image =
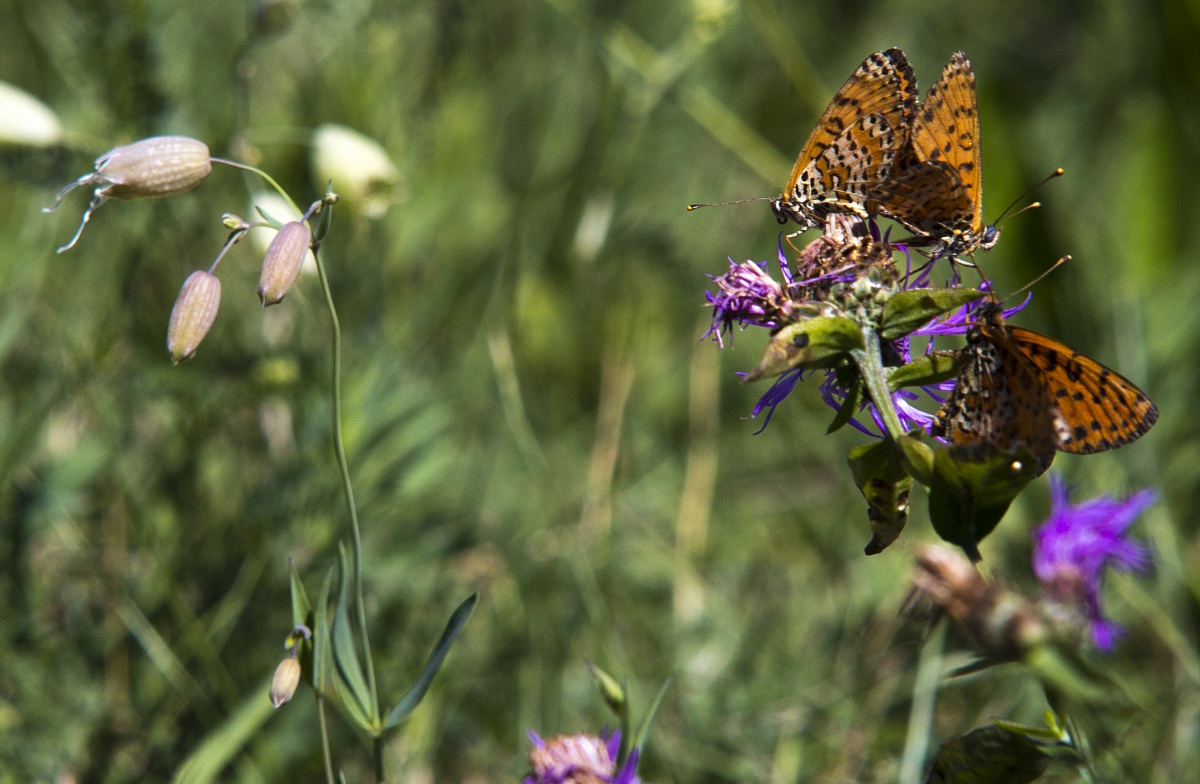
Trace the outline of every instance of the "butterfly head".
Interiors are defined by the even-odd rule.
[[[985,251],[991,250],[996,244],[1000,236],[1000,228],[993,224],[985,227],[980,236],[978,249]]]
[[[786,224],[791,214],[783,197],[777,197],[770,201],[771,207],[776,217],[777,221],[781,224]]]

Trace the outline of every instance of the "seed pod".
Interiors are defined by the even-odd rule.
[[[299,684],[301,675],[301,665],[296,658],[289,657],[280,662],[274,674],[269,694],[273,706],[277,709],[292,699]]]
[[[192,357],[214,322],[220,303],[220,283],[217,277],[206,271],[195,271],[188,277],[181,288],[170,315],[167,340],[167,348],[173,364],[177,365]]]
[[[181,193],[193,188],[211,172],[212,165],[207,145],[198,140],[181,136],[158,136],[113,149],[96,160],[96,177],[110,184],[105,188],[109,196],[122,199],[145,198],[162,198]]]
[[[268,306],[281,301],[296,279],[303,264],[312,239],[311,232],[306,224],[297,221],[286,224],[280,229],[268,247],[263,260],[257,292],[263,305]]]

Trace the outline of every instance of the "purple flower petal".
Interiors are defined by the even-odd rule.
[[[1044,590],[1058,601],[1074,601],[1083,606],[1089,621],[1093,642],[1098,650],[1108,652],[1121,631],[1120,626],[1103,617],[1101,602],[1103,577],[1106,567],[1127,571],[1144,571],[1150,563],[1150,552],[1146,546],[1127,537],[1127,530],[1141,513],[1158,499],[1152,490],[1142,490],[1122,502],[1105,495],[1074,505],[1069,504],[1067,488],[1061,478],[1054,474],[1051,478],[1051,514],[1033,534],[1033,569]]]

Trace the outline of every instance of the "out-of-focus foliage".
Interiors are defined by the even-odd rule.
[[[313,277],[302,277],[283,303],[263,312],[255,294],[259,258],[245,242],[221,263],[222,312],[193,362],[172,369],[163,350],[167,315],[181,282],[220,250],[223,211],[251,216],[247,180],[222,168],[193,192],[164,201],[106,204],[71,253],[52,254],[73,232],[83,197],[44,217],[37,210],[108,148],[157,133],[189,134],[227,157],[251,152],[304,204],[325,192],[310,170],[313,129],[336,122],[378,140],[398,167],[394,205],[377,220],[340,207],[325,253],[347,340],[347,444],[366,534],[365,578],[383,694],[398,694],[414,679],[450,610],[475,589],[481,602],[426,699],[385,750],[392,780],[513,782],[525,769],[527,727],[548,734],[594,729],[604,716],[583,660],[632,677],[643,704],[673,675],[641,769],[648,781],[890,781],[900,769],[923,629],[898,617],[913,543],[933,538],[921,496],[898,544],[869,559],[861,553],[871,534],[845,455],[865,438],[847,427],[825,438],[832,413],[806,388],[785,402],[764,434],[744,418],[765,387],[736,384],[762,352],[749,333],[723,352],[701,341],[705,280],[735,259],[773,257],[778,229],[763,202],[684,213],[685,203],[776,194],[825,100],[866,53],[901,46],[927,88],[955,48],[969,54],[979,80],[988,217],[1057,165],[1069,174],[1037,194],[1046,206],[1008,221],[997,249],[979,259],[1002,292],[1018,287],[1066,252],[1076,259],[1039,286],[1022,319],[1139,381],[1161,407],[1161,423],[1137,445],[1094,458],[1058,457],[1081,496],[1154,484],[1166,498],[1143,523],[1160,559],[1153,579],[1116,581],[1109,605],[1130,634],[1107,663],[1145,712],[1110,716],[1089,730],[1104,773],[1116,781],[1186,781],[1200,765],[1198,661],[1200,398],[1200,254],[1192,219],[1199,206],[1200,71],[1193,53],[1200,15],[1181,3],[728,2],[301,2],[290,26],[251,42],[250,10],[235,2],[7,1],[0,6],[0,76],[54,109],[69,143],[52,149],[0,148],[0,707],[0,781],[167,780],[189,754],[241,721],[265,721],[222,775],[226,781],[317,780],[321,761],[310,691],[265,720],[267,686],[290,628],[289,558],[314,596],[346,530],[328,430],[329,328]],[[997,717],[1037,722],[1046,704],[1015,668],[942,689],[926,748]],[[1041,483],[1020,498],[981,550],[996,571],[1028,580],[1028,531],[1047,508]],[[367,775],[366,749],[335,720],[336,762],[353,782]],[[1044,781],[1073,780],[1069,768],[1051,768]]]

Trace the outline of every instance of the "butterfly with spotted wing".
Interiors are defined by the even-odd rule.
[[[781,195],[770,202],[780,224],[792,220],[805,229],[820,225],[829,214],[842,212],[867,217],[866,205],[870,191],[889,176],[894,158],[907,141],[907,132],[918,97],[915,76],[903,52],[894,48],[869,55],[836,93],[800,152]]]
[[[932,259],[968,255],[977,249],[990,250],[1000,237],[996,225],[985,225],[982,218],[982,169],[979,120],[975,75],[965,54],[960,51],[954,54],[914,115],[909,134],[909,145],[897,156],[891,174],[871,193],[869,209],[898,221],[931,247],[930,255]]]
[[[1039,474],[1048,469],[1056,451],[1084,454],[1106,451],[1133,442],[1146,433],[1158,419],[1158,410],[1141,389],[1114,371],[1044,335],[1005,323],[1001,305],[991,298],[977,308],[967,335],[963,364],[952,392],[936,415],[932,433],[958,445],[987,441],[1008,452],[1024,444],[1039,462]]]

